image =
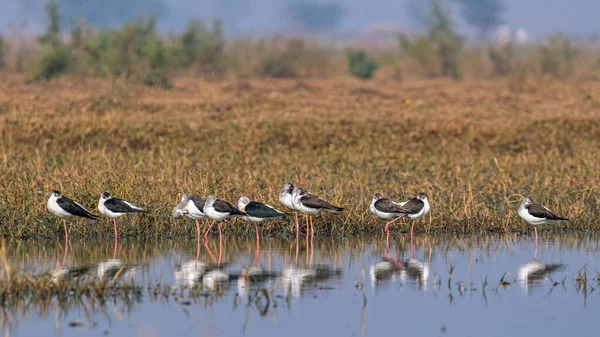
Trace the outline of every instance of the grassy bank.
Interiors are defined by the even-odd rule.
[[[170,220],[170,210],[185,190],[203,195],[214,194],[233,203],[242,195],[279,206],[277,195],[282,182],[290,181],[347,208],[342,214],[318,217],[315,223],[321,234],[351,234],[381,230],[384,224],[367,211],[373,192],[404,200],[422,191],[429,194],[433,210],[417,227],[417,232],[446,231],[496,231],[527,230],[515,211],[523,196],[528,196],[572,220],[555,228],[598,229],[598,200],[600,113],[600,84],[593,82],[524,81],[516,87],[510,80],[482,82],[435,80],[405,82],[377,80],[366,82],[345,78],[322,80],[265,80],[209,82],[182,78],[175,80],[172,91],[93,79],[62,78],[53,81],[24,85],[22,76],[4,75],[0,85],[0,209],[1,235],[15,237],[64,235],[57,219],[46,211],[46,199],[53,188],[95,210],[100,193],[105,190],[148,208],[149,214],[118,219],[119,230],[123,235],[146,236],[189,236],[196,232],[192,222]],[[74,220],[71,235],[101,235],[112,232],[108,218],[97,222]],[[264,223],[264,234],[293,235],[291,220]],[[226,234],[251,234],[252,227],[239,222],[225,227]],[[392,229],[407,231],[408,223],[399,222]]]

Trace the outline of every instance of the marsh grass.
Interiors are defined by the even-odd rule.
[[[170,211],[185,191],[204,195],[213,194],[234,204],[241,195],[281,207],[276,197],[282,183],[289,181],[346,208],[340,215],[324,214],[315,218],[318,235],[342,236],[383,230],[383,223],[367,211],[373,193],[378,192],[396,199],[406,199],[422,191],[429,195],[433,211],[415,226],[418,233],[494,231],[529,231],[515,211],[524,195],[572,220],[546,228],[554,231],[598,229],[599,113],[600,86],[595,82],[523,82],[520,91],[513,90],[509,81],[455,83],[444,79],[402,83],[376,80],[366,83],[346,78],[330,80],[255,80],[211,82],[179,78],[170,91],[91,79],[65,78],[23,86],[21,76],[7,75],[0,85],[0,217],[2,236],[23,238],[63,236],[59,220],[45,210],[48,193],[55,188],[94,211],[101,191],[108,190],[114,195],[147,207],[149,214],[123,217],[117,220],[121,235],[141,237],[183,237],[196,235],[194,225],[190,220],[172,221]],[[97,222],[70,219],[72,236],[103,236],[111,232],[111,222],[104,218]],[[263,235],[293,236],[293,217],[285,220],[265,222],[262,226]],[[226,235],[253,235],[253,228],[239,220],[225,223]],[[399,221],[392,226],[393,231],[407,231],[410,223]]]

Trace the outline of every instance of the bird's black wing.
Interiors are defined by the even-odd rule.
[[[202,212],[205,204],[205,200],[201,198],[201,197],[197,195],[193,195],[190,199],[198,209],[199,210]]]
[[[228,213],[231,215],[245,215],[247,214],[243,212],[238,209],[229,203],[222,200],[216,200],[213,205],[214,209],[218,212],[223,213]]]
[[[306,207],[316,209],[320,209],[332,212],[339,212],[344,210],[344,208],[338,207],[331,204],[325,200],[316,196],[312,194],[308,194],[301,197],[300,200]]]
[[[564,218],[557,215],[545,207],[537,204],[531,204],[527,209],[530,215],[531,215],[538,218],[545,218],[549,220],[569,220],[566,218]]]
[[[424,206],[424,202],[421,200],[417,198],[413,198],[409,200],[401,207],[403,209],[403,213],[412,214],[416,214],[420,212]]]
[[[64,210],[72,215],[86,218],[91,219],[97,219],[98,217],[90,212],[81,205],[74,201],[64,196],[57,199],[57,204]]]
[[[287,216],[287,213],[280,212],[273,208],[265,204],[257,202],[253,202],[248,203],[244,209],[247,214],[254,217],[261,218],[271,218],[276,217]]]
[[[376,201],[374,205],[377,210],[381,212],[390,213],[406,213],[406,211],[403,207],[389,199],[385,198],[381,198]]]
[[[132,213],[143,212],[143,210],[134,208],[129,205],[128,203],[121,199],[113,197],[105,201],[104,206],[110,211],[116,213]]]

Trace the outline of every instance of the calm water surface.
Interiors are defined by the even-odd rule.
[[[568,333],[580,336],[596,335],[600,310],[600,291],[594,291],[600,284],[600,241],[598,235],[542,235],[537,251],[531,237],[515,235],[454,237],[417,235],[412,244],[407,236],[391,236],[387,249],[385,237],[379,236],[345,239],[317,238],[307,247],[303,238],[299,242],[262,238],[259,251],[255,242],[247,238],[226,238],[220,251],[218,239],[211,238],[207,246],[196,246],[195,239],[168,241],[138,241],[124,238],[117,241],[92,239],[72,240],[66,255],[62,241],[54,240],[4,241],[9,271],[24,270],[31,274],[52,273],[56,277],[107,277],[124,283],[131,279],[145,287],[142,296],[125,298],[116,296],[100,301],[70,299],[47,304],[25,303],[17,307],[5,307],[0,314],[0,326],[6,335],[23,336],[55,335],[60,336],[104,335],[115,336],[380,336],[385,334],[435,336],[484,336],[528,335],[563,336]],[[146,290],[146,284],[168,284],[174,286],[173,294],[191,288],[215,289],[209,295],[196,297],[155,296]]]

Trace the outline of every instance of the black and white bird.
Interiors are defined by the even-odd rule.
[[[211,224],[205,234],[205,239],[207,239],[208,234],[215,222],[219,222],[226,219],[231,216],[243,216],[248,215],[241,211],[234,206],[229,203],[219,199],[212,195],[209,195],[206,199],[203,209],[203,213],[208,217],[213,220]],[[220,239],[222,239],[222,230],[220,224],[218,226]]]
[[[299,227],[298,212],[295,208],[292,202],[292,194],[294,187],[292,183],[284,183],[278,196],[280,203],[281,203],[288,208],[294,211],[296,224],[296,239],[299,235]]]
[[[564,268],[565,266],[561,264],[545,264],[541,262],[536,261],[532,261],[521,266],[518,270],[518,279],[522,288],[527,292],[530,286],[540,284],[544,281],[555,271]]]
[[[107,190],[101,194],[98,205],[98,209],[100,213],[108,217],[113,219],[114,231],[115,238],[118,238],[118,233],[115,219],[129,213],[147,213],[142,208],[122,199],[114,197],[113,198]]]
[[[321,198],[303,189],[296,187],[292,192],[292,203],[295,209],[305,214],[310,216],[310,227],[314,236],[314,228],[312,225],[312,215],[317,215],[320,211],[335,212],[340,212],[344,210],[344,208],[333,205]],[[308,225],[309,223],[307,218],[307,234],[308,232]]]
[[[205,219],[208,217],[204,214],[203,209],[205,204],[205,200],[200,197],[201,196],[184,193],[181,198],[181,202],[174,207],[172,213],[173,218],[177,219],[181,218],[185,215],[187,217],[195,220],[197,231],[197,239],[199,243],[201,237],[199,220]]]
[[[68,233],[67,226],[65,218],[74,216],[81,217],[94,220],[98,220],[98,216],[93,214],[80,204],[68,198],[63,196],[61,192],[56,190],[53,190],[50,195],[47,202],[47,209],[53,214],[61,218],[62,218],[65,232],[65,240],[68,241]]]
[[[258,223],[263,221],[267,219],[287,216],[288,214],[277,210],[273,206],[258,202],[252,201],[247,197],[243,196],[238,199],[238,209],[241,211],[246,213],[246,215],[242,217],[245,220],[251,222],[255,224],[256,235],[257,243],[259,240]]]
[[[529,224],[534,226],[535,238],[536,244],[538,240],[537,229],[537,225],[540,225],[553,222],[560,221],[565,221],[569,219],[557,215],[544,206],[535,203],[529,198],[525,198],[521,203],[518,210],[518,214],[523,220]]]
[[[392,200],[388,198],[383,198],[378,192],[373,195],[372,201],[369,208],[372,213],[378,217],[387,220],[394,219],[387,222],[385,226],[385,232],[389,234],[389,225],[398,219],[399,219],[406,215],[405,210],[402,206],[407,202],[397,202]]]
[[[416,221],[422,217],[430,211],[430,206],[427,195],[424,193],[420,193],[414,198],[412,198],[404,202],[395,202],[387,198],[382,198],[380,194],[376,193],[373,197],[370,208],[371,212],[380,217],[386,219],[397,217],[393,220],[388,222],[385,229],[389,233],[389,224],[398,219],[406,216],[413,221],[411,227],[410,234],[412,239]]]

